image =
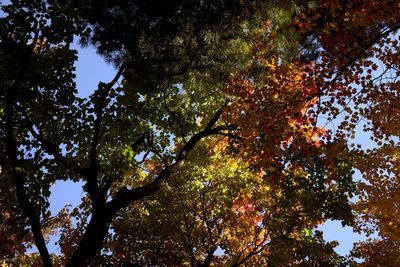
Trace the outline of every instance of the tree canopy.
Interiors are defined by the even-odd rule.
[[[345,266],[397,266],[400,260],[399,203],[399,50],[400,5],[397,1],[269,1],[195,0],[167,1],[121,0],[103,1],[76,0],[20,1],[1,4],[0,27],[0,168],[0,264],[8,266]],[[80,97],[76,88],[74,64],[79,56],[71,45],[75,39],[83,46],[92,46],[117,70],[112,81],[101,81],[88,98]],[[356,244],[348,256],[335,253],[336,241],[326,242],[317,227],[328,220],[337,220],[361,233],[379,236]],[[57,214],[52,214],[49,208],[50,188],[58,181],[82,182],[84,194],[78,207],[66,207]],[[47,244],[50,236],[59,235],[60,252],[49,252]],[[372,146],[358,145],[358,134],[370,137]],[[362,180],[354,179],[354,172],[362,173]],[[37,248],[37,253],[26,251],[33,246]]]

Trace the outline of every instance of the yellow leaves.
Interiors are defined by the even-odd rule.
[[[47,47],[48,46],[47,41],[47,39],[45,38],[41,39],[36,40],[36,42],[34,48],[34,52],[39,54],[44,51]]]
[[[379,230],[380,236],[396,242],[399,240],[400,232],[398,225],[400,225],[400,190],[398,178],[399,177],[398,168],[398,159],[399,151],[396,146],[387,144],[369,151],[364,160],[360,162],[360,169],[368,183],[360,185],[362,196],[359,201],[354,207],[359,215],[358,221],[362,230],[369,231],[368,227],[375,225]]]
[[[150,214],[148,210],[147,208],[146,210],[146,208],[142,206],[138,208],[140,209],[138,210],[141,214],[145,216],[149,216]]]
[[[276,62],[277,62],[275,58],[271,58],[267,60],[266,59],[264,66],[267,72],[267,76],[269,73],[269,75],[275,72],[277,68],[277,66]],[[275,79],[276,81],[276,78]]]
[[[211,145],[212,143],[212,149],[215,154],[213,155],[217,156],[221,155],[220,153],[225,150],[228,144],[228,139],[226,138],[222,139],[218,139],[216,140],[214,139],[210,139],[209,141]]]

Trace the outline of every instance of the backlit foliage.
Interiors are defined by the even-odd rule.
[[[229,1],[151,1],[145,0],[71,1],[15,1],[3,6],[0,21],[0,136],[3,140],[0,145],[0,264],[15,266],[104,266],[343,266],[347,264],[370,266],[398,266],[400,243],[399,132],[399,50],[400,4],[396,1]],[[80,98],[74,81],[77,52],[70,47],[74,38],[84,45],[91,45],[118,69],[113,80],[100,82],[88,98]],[[328,220],[337,220],[361,233],[378,235],[355,245],[347,259],[333,251],[338,242],[326,242],[318,227]],[[56,216],[49,211],[50,187],[59,180],[83,183],[82,203],[77,207],[65,207]],[[60,253],[48,253],[47,242],[54,233],[59,233]],[[370,145],[357,139],[360,133],[370,139]],[[355,170],[362,175],[361,181],[355,181]],[[34,244],[39,252],[27,252]]]

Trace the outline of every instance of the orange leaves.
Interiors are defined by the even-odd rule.
[[[367,267],[382,266],[399,266],[400,262],[400,248],[398,243],[386,239],[382,240],[376,239],[368,239],[367,241],[359,242],[355,247],[352,252],[352,256],[358,258],[362,258],[363,262],[358,265]]]
[[[279,59],[273,58],[257,61],[258,67],[262,70],[260,76],[253,78],[247,78],[243,75],[235,77],[227,83],[225,90],[234,98],[233,105],[227,110],[226,117],[230,119],[230,123],[238,126],[238,133],[244,140],[245,147],[243,155],[247,155],[248,159],[255,164],[259,164],[268,166],[272,163],[277,164],[283,156],[288,146],[297,147],[309,145],[319,147],[326,132],[323,128],[313,126],[314,120],[307,115],[307,111],[314,106],[317,100],[318,89],[307,73],[312,71],[314,65],[301,66],[299,62],[291,63],[278,63]]]
[[[270,19],[267,19],[265,22],[265,27],[268,28],[269,28],[271,23]]]
[[[399,55],[398,35],[393,34],[399,27],[398,23],[400,7],[397,1],[347,1],[346,5],[338,1],[325,1],[315,9],[306,10],[296,18],[294,24],[305,23],[309,26],[301,25],[301,29],[309,30],[307,34],[312,33],[320,42],[320,56],[317,61],[314,73],[321,89],[321,113],[328,115],[328,123],[338,121],[332,135],[340,137],[352,137],[357,126],[361,122],[364,129],[379,148],[363,152],[368,161],[358,159],[354,162],[363,173],[366,180],[374,186],[364,186],[363,191],[367,196],[368,200],[363,199],[359,204],[363,207],[360,211],[368,210],[368,217],[381,218],[377,221],[383,235],[389,227],[378,210],[388,214],[395,214],[395,210],[385,211],[387,207],[397,206],[397,200],[391,196],[398,191],[392,182],[393,176],[397,174],[396,168],[390,163],[398,145],[399,129],[399,85],[398,81]]]

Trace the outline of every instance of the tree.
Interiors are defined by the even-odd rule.
[[[227,83],[228,90],[233,102],[224,112],[222,120],[230,125],[235,125],[235,130],[215,139],[202,143],[189,155],[187,164],[174,175],[160,195],[138,205],[136,209],[123,212],[120,218],[114,222],[115,235],[110,237],[109,246],[113,258],[106,258],[106,262],[114,262],[120,266],[124,261],[144,265],[177,265],[208,266],[212,264],[226,266],[237,266],[243,264],[254,266],[269,264],[278,265],[294,263],[336,265],[342,260],[333,250],[334,243],[325,243],[320,233],[312,231],[314,226],[331,217],[351,224],[352,217],[346,194],[353,191],[352,172],[345,153],[337,155],[338,151],[333,149],[327,153],[327,147],[341,144],[320,144],[318,136],[320,131],[311,126],[294,107],[289,109],[281,99],[274,98],[269,90],[281,90],[291,88],[298,93],[304,88],[301,79],[295,79],[288,74],[301,77],[294,66],[284,66],[270,63],[263,67],[265,75],[260,79],[259,88],[254,87],[254,81],[235,79]],[[284,116],[276,116],[276,122],[268,117],[266,107],[281,108],[289,113]],[[280,77],[276,74],[287,68],[292,69]],[[266,126],[281,127],[276,133]],[[292,97],[287,97],[288,101],[294,100],[294,93],[289,91]],[[326,171],[320,168],[336,164]],[[288,145],[293,145],[293,149],[288,149]],[[269,141],[264,143],[260,137]],[[304,157],[305,148],[309,150]],[[275,136],[266,136],[274,132]],[[274,82],[278,85],[269,87]],[[174,101],[175,106],[180,102]]]
[[[191,72],[181,73],[182,66],[197,62],[201,56],[206,56],[203,51],[189,55],[192,50],[177,54],[186,44],[181,36],[200,42],[214,44],[213,38],[222,37],[222,33],[235,31],[235,27],[226,32],[226,21],[221,23],[208,18],[218,13],[223,16],[235,16],[235,9],[245,11],[241,6],[222,1],[215,5],[209,2],[180,3],[165,10],[158,2],[160,9],[154,13],[144,1],[131,2],[128,7],[124,3],[104,3],[103,12],[94,18],[89,11],[97,5],[90,2],[61,2],[30,1],[22,3],[15,2],[2,8],[7,15],[2,20],[2,78],[2,128],[5,174],[10,173],[6,181],[13,181],[16,198],[30,227],[44,265],[51,266],[51,260],[45,244],[43,222],[49,220],[48,204],[49,188],[56,179],[86,180],[85,188],[90,198],[92,218],[78,247],[72,256],[69,265],[85,265],[95,257],[108,230],[108,226],[117,212],[131,202],[156,192],[177,166],[200,139],[219,132],[222,128],[214,128],[220,112],[215,115],[208,125],[191,138],[172,161],[172,156],[154,181],[134,189],[121,188],[114,201],[107,203],[109,190],[118,176],[122,175],[123,169],[128,167],[128,163],[117,172],[101,164],[103,155],[111,161],[106,164],[112,164],[116,154],[124,151],[130,145],[131,152],[138,153],[145,149],[154,154],[162,153],[157,150],[167,146],[166,134],[172,134],[175,126],[166,126],[162,136],[157,136],[160,131],[152,130],[160,118],[127,114],[127,107],[108,105],[113,101],[125,98],[141,99],[138,93],[144,90],[152,92],[171,87],[177,80],[175,70],[169,75],[165,75],[166,80],[157,80],[157,87],[153,78],[144,85],[148,87],[133,88],[129,91],[114,87],[125,72],[127,85],[136,75],[152,77],[168,71],[166,64],[157,63],[156,70],[151,64],[159,57],[162,62],[168,56],[168,63],[180,66],[180,75],[187,77]],[[75,34],[83,39],[90,37],[91,42],[97,43],[101,53],[119,53],[122,61],[114,60],[119,69],[114,79],[108,83],[101,83],[91,99],[86,100],[76,97],[73,63],[76,59],[75,52],[68,47]],[[129,17],[137,18],[135,11],[142,16],[140,21],[130,24],[134,26],[127,39],[137,45],[125,49],[131,56],[120,50],[127,40],[121,39],[121,47],[107,47],[107,29],[103,27],[103,16],[109,15],[110,10],[117,10],[127,8]],[[121,120],[129,120],[133,127],[127,130],[125,139],[117,139],[125,133],[113,131],[121,127]],[[106,23],[118,23],[119,16],[108,19]],[[153,39],[157,37],[157,43],[143,40],[143,36]],[[105,153],[107,147],[112,147],[113,153]],[[148,34],[143,35],[144,27],[149,27]],[[194,16],[189,16],[188,12],[199,12]],[[195,28],[191,35],[185,31]],[[145,72],[136,73],[135,68]],[[208,60],[215,60],[211,55]],[[222,39],[218,44],[226,42]],[[121,112],[127,116],[120,116]],[[235,25],[229,22],[230,27]]]
[[[398,248],[398,166],[397,162],[398,148],[398,84],[399,44],[398,40],[399,18],[398,14],[399,8],[397,1],[328,1],[299,15],[295,22],[296,27],[305,34],[312,31],[309,46],[319,47],[314,53],[315,63],[310,70],[310,79],[318,81],[319,108],[314,111],[316,115],[325,114],[328,118],[327,124],[342,117],[337,128],[330,131],[330,135],[354,138],[357,127],[362,128],[374,144],[372,147],[354,146],[354,167],[361,172],[363,180],[358,183],[358,201],[353,207],[357,215],[355,229],[370,234],[374,232],[379,233],[379,238],[360,243],[354,248],[353,255],[365,259],[364,266],[397,265],[399,259]]]
[[[44,265],[51,266],[51,258],[45,245],[44,234],[47,226],[42,222],[49,221],[48,200],[50,185],[58,179],[85,180],[85,189],[89,197],[91,217],[77,248],[72,255],[68,265],[86,265],[94,259],[99,251],[109,225],[118,211],[134,201],[155,193],[184,160],[200,139],[224,131],[226,126],[216,124],[226,104],[214,101],[196,110],[210,119],[207,124],[196,126],[192,121],[193,114],[183,114],[191,119],[181,123],[177,118],[180,114],[162,110],[163,99],[154,107],[148,105],[156,99],[150,95],[160,92],[180,91],[174,84],[181,81],[196,79],[202,75],[211,77],[200,82],[215,85],[225,75],[223,67],[229,68],[230,51],[224,52],[224,44],[228,45],[238,31],[250,5],[246,6],[227,1],[211,2],[184,2],[166,6],[161,2],[153,2],[150,7],[146,1],[118,2],[89,2],[28,1],[23,3],[14,2],[2,8],[6,16],[1,19],[2,28],[1,37],[2,77],[2,109],[3,162],[6,178],[5,188],[12,188],[10,195],[20,205],[16,218],[21,217],[22,229],[15,229],[18,233],[24,229],[24,224],[29,225]],[[83,43],[95,43],[99,50],[117,65],[119,69],[114,79],[108,83],[100,83],[92,98],[87,100],[77,98],[73,78],[75,52],[68,47],[74,35],[78,35]],[[132,156],[143,151],[148,156],[158,156],[164,165],[158,172],[147,173],[147,177],[137,188],[119,187],[114,183],[124,178],[123,174],[132,164]],[[182,133],[189,137],[182,136],[184,144],[179,151],[167,151],[171,137]],[[138,114],[141,106],[157,113]],[[125,31],[115,31],[121,24],[121,18],[125,26],[131,26]],[[107,202],[111,188],[117,190],[112,201]],[[11,202],[3,214],[11,212],[15,202]],[[125,72],[123,86],[115,86]],[[117,170],[110,167],[116,163],[122,167]],[[222,65],[217,55],[226,57]],[[130,156],[120,158],[121,153]],[[140,101],[148,96],[149,101]],[[126,121],[133,127],[126,127]],[[115,100],[120,104],[111,105]],[[14,187],[6,186],[12,182]]]
[[[380,162],[379,151],[392,156],[396,146],[384,138],[389,133],[395,133],[397,128],[383,127],[375,114],[392,114],[392,109],[383,109],[386,100],[395,108],[397,93],[388,90],[387,97],[376,97],[382,88],[372,87],[374,80],[369,72],[378,67],[370,58],[374,56],[393,67],[397,60],[395,47],[397,43],[389,37],[397,28],[395,3],[390,1],[379,4],[367,1],[352,13],[347,12],[357,3],[292,1],[260,3],[256,1],[119,1],[16,1],[2,7],[5,16],[0,19],[1,97],[2,176],[0,205],[3,222],[0,228],[5,233],[4,260],[12,264],[84,266],[105,264],[172,265],[208,266],[213,265],[337,265],[345,263],[333,250],[335,242],[325,242],[315,227],[328,219],[337,219],[348,225],[354,224],[349,198],[354,194],[353,167],[361,170],[369,180],[378,179],[378,184],[383,185],[376,163]],[[111,82],[101,82],[90,98],[82,99],[76,95],[73,64],[77,53],[69,47],[75,35],[83,45],[92,45],[119,69]],[[57,180],[83,181],[86,194],[80,206],[71,211],[65,209],[53,218],[48,210],[50,187]],[[350,146],[346,139],[362,116],[372,121],[375,141],[388,141],[392,150],[362,151]],[[62,228],[60,242],[63,255],[49,255],[45,238],[58,227]],[[338,132],[323,128],[318,121],[321,114],[327,114],[331,120],[344,112],[350,113],[349,119],[340,123]],[[37,245],[39,255],[23,255],[27,243]],[[353,33],[360,28],[366,29],[360,37]],[[371,200],[375,194],[370,188],[365,191]],[[351,85],[358,82],[366,89],[356,89]],[[357,105],[349,109],[347,96]],[[368,201],[367,206],[374,206],[377,202]],[[363,67],[368,68],[366,76],[362,74]],[[354,208],[362,213],[365,209]]]

